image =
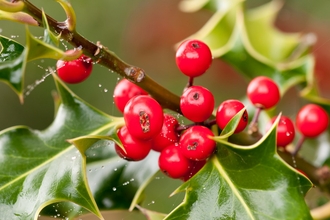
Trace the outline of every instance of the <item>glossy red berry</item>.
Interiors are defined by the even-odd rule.
[[[293,141],[295,136],[295,130],[294,125],[291,119],[285,116],[281,116],[281,117],[278,123],[277,130],[277,146],[280,147],[285,147]],[[269,130],[272,125],[275,121],[277,117],[273,117],[267,126],[266,130]]]
[[[144,159],[149,153],[151,149],[151,141],[145,141],[138,139],[134,138],[129,132],[126,126],[122,126],[117,132],[118,137],[122,143],[123,147],[124,147],[125,151],[116,144],[115,145],[115,149],[117,153],[120,157],[129,161],[138,161]]]
[[[197,40],[185,40],[178,48],[176,54],[176,63],[181,72],[186,75],[190,77],[196,77],[202,75],[210,66],[212,62],[212,56],[210,48],[204,42]]]
[[[148,93],[141,88],[135,84],[126,79],[122,79],[116,86],[114,90],[114,96],[113,94],[115,104],[118,109],[122,112],[124,111],[125,106],[130,99],[135,96],[140,95],[147,95]]]
[[[88,78],[92,71],[93,63],[92,65],[92,60],[88,57],[84,55],[81,55],[78,59],[70,61],[68,61],[58,60],[56,66],[58,75],[64,82],[72,84],[79,83],[83,81]],[[66,51],[66,53],[70,53],[72,51],[68,50],[70,51]]]
[[[124,109],[124,114],[123,112],[125,123],[130,134],[136,138],[145,140],[150,139],[154,137],[159,134],[162,128],[163,122],[163,112],[162,108],[158,102],[150,96],[144,95],[139,95],[141,96],[136,96],[130,99],[127,103]]]
[[[201,161],[193,161],[193,165],[192,163],[190,170],[189,168],[189,171],[185,176],[181,178],[183,181],[187,181],[192,177],[200,170],[203,168],[207,161],[205,160]]]
[[[300,110],[297,115],[296,120],[296,124],[297,128],[304,136],[309,138],[313,138],[319,135],[324,132],[327,128],[328,127],[329,119],[327,112],[321,107],[319,105],[313,104],[308,104],[303,107]]]
[[[254,78],[249,84],[247,88],[247,95],[250,101],[257,107],[265,109],[268,109],[273,107],[279,102],[280,98],[280,92],[278,87],[276,83],[271,79],[267,77],[263,76],[259,76],[259,77]]]
[[[207,89],[201,86],[191,86],[185,90],[180,99],[180,108],[183,115],[188,119],[194,122],[202,122],[209,118],[212,114],[214,107],[214,97],[212,93]]]
[[[210,157],[213,153],[216,147],[216,144],[214,140],[210,139],[210,138],[214,136],[211,130],[206,127],[197,125],[189,128],[181,135],[179,143],[180,143],[180,149],[184,156],[192,160],[196,161],[200,161],[205,160]]]
[[[231,100],[227,100],[221,103],[218,108],[216,114],[216,121],[219,128],[223,130],[225,127],[234,116],[245,107],[243,103],[238,100],[232,99]],[[245,110],[241,118],[237,127],[236,128],[235,133],[238,133],[244,130],[248,123],[248,114],[246,110]]]
[[[192,161],[188,159],[183,155],[179,149],[179,148],[178,144],[171,144],[161,151],[158,162],[160,170],[167,175],[172,178],[181,178],[186,175],[189,171],[191,166],[192,166]]]
[[[157,136],[152,139],[152,149],[156,151],[160,152],[166,147],[169,145],[176,143],[179,139],[179,135],[176,129],[179,125],[177,119],[174,117],[168,114],[164,114],[164,119],[161,131],[160,132]]]

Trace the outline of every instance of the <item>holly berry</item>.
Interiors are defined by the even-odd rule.
[[[189,171],[186,175],[181,178],[183,181],[187,181],[192,177],[200,170],[203,168],[207,161],[205,160],[201,161],[193,161],[193,165],[192,163],[191,167]]]
[[[202,75],[210,66],[212,62],[212,56],[210,48],[203,42],[198,40],[187,40],[183,42],[182,42],[180,46],[178,48],[176,54],[176,63],[181,72],[186,75],[190,77],[196,77]]]
[[[238,100],[232,99],[224,101],[220,104],[217,110],[216,115],[216,122],[219,127],[219,128],[223,130],[232,118],[240,111],[245,107],[243,103]],[[248,123],[248,114],[246,110],[245,110],[235,130],[235,133],[238,133],[244,130]]]
[[[144,159],[149,153],[151,149],[151,141],[144,141],[135,138],[131,135],[126,126],[122,126],[117,132],[118,137],[122,143],[123,147],[124,147],[125,151],[116,144],[115,145],[115,149],[118,155],[122,158],[131,161],[138,161]]]
[[[190,168],[193,164],[193,162],[185,157],[179,149],[179,147],[177,143],[168,146],[164,149],[161,151],[158,162],[160,170],[167,175],[172,178],[181,178],[186,175],[190,170]]]
[[[277,140],[276,138],[277,146],[280,147],[285,147],[293,141],[295,136],[295,130],[294,125],[291,119],[285,116],[281,116],[278,123],[277,130]],[[277,117],[273,117],[268,125],[266,130],[269,130],[272,125],[275,121]]]
[[[164,119],[161,131],[160,132],[157,136],[152,139],[152,149],[156,151],[160,152],[166,147],[177,142],[178,142],[179,138],[178,132],[176,130],[179,124],[176,118],[168,114],[164,114]]]
[[[147,95],[148,93],[141,88],[135,84],[126,79],[122,79],[116,86],[114,90],[114,96],[113,94],[115,104],[118,109],[122,112],[124,111],[125,106],[130,99],[135,96],[140,95]]]
[[[56,64],[57,72],[58,75],[64,82],[72,84],[80,83],[81,82],[88,78],[89,75],[91,74],[93,65],[92,62],[91,58],[88,57],[84,55],[81,55],[78,59],[70,61],[68,61],[58,60]],[[69,50],[64,53],[71,53],[72,51],[73,50]]]
[[[296,120],[296,124],[297,128],[304,136],[309,138],[313,138],[319,135],[324,132],[327,128],[328,127],[329,119],[327,112],[321,107],[319,105],[313,104],[308,104],[303,107],[300,110],[297,115]]]
[[[197,125],[189,128],[183,133],[181,137],[179,142],[180,144],[180,149],[184,156],[192,160],[197,161],[205,160],[211,156],[215,149],[216,145],[215,141],[209,138],[214,136],[211,130],[206,127]]]
[[[207,89],[201,86],[191,86],[185,90],[180,99],[180,108],[182,112],[183,115],[188,119],[194,122],[202,122],[209,118],[212,114],[214,107],[214,97],[212,93]]]
[[[136,138],[145,140],[150,139],[156,136],[161,131],[163,123],[163,112],[162,108],[158,102],[150,96],[144,95],[139,95],[141,96],[136,96],[130,99],[127,103],[125,107],[123,112],[125,123],[130,134]]]
[[[249,84],[247,88],[247,95],[249,99],[256,107],[264,109],[268,109],[273,107],[279,102],[280,98],[280,94],[279,89],[276,83],[271,79],[267,77],[263,76],[259,76],[259,77],[254,78]]]

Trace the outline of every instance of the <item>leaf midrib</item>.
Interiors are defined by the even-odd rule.
[[[212,161],[215,167],[216,167],[220,174],[224,179],[227,183],[228,185],[231,189],[234,194],[241,203],[244,208],[246,211],[251,220],[255,220],[255,219],[248,206],[244,200],[240,193],[236,188],[234,184],[231,180],[227,173],[219,162],[217,158],[214,156],[212,159]]]
[[[73,149],[75,146],[72,144],[64,150],[52,157],[47,160],[34,168],[25,173],[24,173],[11,181],[0,187],[0,191],[1,191],[16,182],[32,173],[37,170],[41,167],[45,166],[46,164],[50,163],[55,160],[62,155]],[[98,134],[107,129],[113,125],[114,121],[113,121],[108,124],[107,124],[96,130],[90,133],[92,135]],[[27,127],[26,129],[28,129]]]

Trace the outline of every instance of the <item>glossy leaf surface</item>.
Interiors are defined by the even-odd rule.
[[[311,219],[309,210],[304,200],[305,193],[311,188],[312,184],[308,179],[285,163],[276,152],[276,132],[277,120],[270,131],[259,141],[255,144],[250,146],[241,146],[230,143],[223,139],[217,138],[217,152],[208,162],[197,175],[196,175],[177,189],[175,192],[186,191],[186,196],[182,204],[175,209],[166,218],[167,220],[172,219],[275,219]],[[233,119],[230,123],[235,123]]]
[[[89,210],[100,217],[100,214],[93,197],[90,192],[87,181],[86,170],[85,155],[80,153],[75,146],[65,141],[85,134],[98,135],[104,135],[113,129],[110,129],[122,121],[107,115],[95,109],[77,97],[63,84],[55,77],[57,88],[61,97],[62,103],[58,110],[55,120],[46,130],[42,131],[33,130],[23,126],[19,126],[7,129],[0,133],[0,145],[1,157],[0,164],[2,168],[0,173],[1,177],[0,182],[0,211],[4,219],[36,219],[40,210],[45,206],[56,202],[65,201],[73,202]]]

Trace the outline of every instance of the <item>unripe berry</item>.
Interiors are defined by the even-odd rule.
[[[187,40],[183,42],[182,42],[180,46],[178,48],[176,54],[176,63],[181,72],[186,75],[190,77],[196,77],[202,75],[210,66],[212,62],[212,56],[211,51],[207,45],[203,42],[198,40]]]
[[[130,99],[127,103],[124,109],[124,117],[125,123],[130,134],[136,138],[145,140],[150,139],[158,135],[162,128],[163,122],[163,113],[162,108],[156,100],[149,96],[145,95],[139,95],[141,96],[136,96]]]
[[[130,99],[135,96],[140,95],[147,95],[148,93],[141,88],[135,84],[126,79],[122,79],[116,86],[114,90],[114,96],[113,94],[114,100],[114,102],[117,108],[122,112],[124,111],[125,106]]]
[[[300,110],[297,115],[296,120],[296,125],[298,129],[304,136],[309,138],[313,138],[319,135],[324,132],[327,128],[328,127],[329,119],[327,112],[321,107],[319,105],[313,104],[308,104],[303,107]]]
[[[84,55],[81,55],[78,59],[70,61],[68,61],[58,60],[56,64],[57,71],[58,77],[64,81],[64,82],[72,84],[79,83],[83,81],[88,78],[89,75],[91,74],[93,65],[92,62],[91,58],[88,57]],[[71,50],[69,50],[64,53],[71,53]]]
[[[179,148],[178,144],[171,144],[161,151],[158,162],[160,170],[167,175],[172,178],[181,178],[186,175],[189,171],[191,166],[192,166],[193,162],[185,157],[179,149]]]
[[[180,108],[182,112],[183,115],[188,119],[194,122],[202,122],[209,118],[212,114],[214,107],[214,97],[212,93],[207,89],[201,86],[191,86],[185,90],[180,99]]]
[[[200,161],[205,160],[210,157],[213,153],[216,147],[216,144],[214,140],[210,139],[210,138],[214,136],[211,130],[206,127],[197,125],[189,128],[182,134],[179,142],[180,144],[180,149],[184,156],[192,160],[196,161]]]
[[[219,128],[223,130],[232,118],[240,111],[245,107],[243,103],[238,100],[230,99],[232,100],[227,100],[221,103],[218,108],[217,110],[216,117],[216,121]],[[235,130],[235,133],[238,133],[244,130],[248,123],[248,114],[246,110],[245,110],[240,120],[238,125]]]
[[[138,161],[144,159],[149,153],[151,149],[151,141],[145,141],[138,139],[134,138],[129,132],[126,126],[123,126],[117,131],[118,137],[122,143],[123,147],[124,147],[125,151],[116,144],[115,145],[115,149],[118,155],[122,158],[131,161]]]
[[[273,107],[279,102],[280,98],[280,92],[278,87],[276,83],[271,79],[267,77],[263,76],[261,76],[254,78],[249,84],[247,90],[247,95],[250,101],[257,107],[264,109],[268,109]]]
[[[169,145],[176,143],[179,139],[179,135],[177,131],[176,130],[179,124],[176,118],[168,114],[164,114],[164,119],[162,128],[160,132],[157,136],[152,139],[152,149],[156,151],[160,152],[166,147]]]

